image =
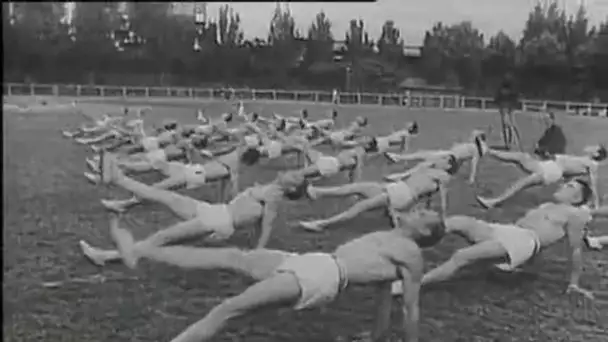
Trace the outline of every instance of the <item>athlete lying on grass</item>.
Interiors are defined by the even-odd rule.
[[[105,114],[100,118],[96,119],[86,116],[85,117],[90,119],[90,125],[84,124],[74,130],[63,130],[62,135],[67,138],[75,138],[80,137],[91,134],[101,134],[106,132],[111,129],[114,124],[117,124],[124,119],[128,112],[128,108],[124,108],[122,114],[118,115]]]
[[[220,181],[220,202],[224,202],[235,197],[238,193],[240,188],[239,176],[242,165],[251,166],[258,162],[261,154],[254,148],[250,148],[242,143],[214,151],[200,149],[202,145],[188,147],[188,163],[157,161],[153,165],[142,163],[140,171],[158,170],[168,178],[151,186],[163,189],[174,189],[185,185],[187,189],[194,189],[215,181]],[[140,199],[134,197],[128,200],[120,201],[101,201],[106,207],[118,211],[124,211],[130,206],[140,203]],[[100,176],[96,176],[93,182],[97,183]],[[125,167],[124,163],[119,162],[119,166]],[[131,165],[131,171],[133,171],[133,165]]]
[[[590,180],[591,186],[594,191],[593,206],[598,208],[600,204],[598,189],[598,171],[599,163],[605,161],[608,155],[606,148],[602,145],[587,147],[584,151],[584,155],[580,156],[568,155],[556,155],[551,157],[551,159],[542,159],[523,152],[518,152],[500,151],[487,148],[485,142],[482,142],[486,154],[502,161],[515,164],[529,175],[515,182],[511,187],[498,197],[494,199],[489,199],[477,196],[478,201],[484,208],[492,208],[501,204],[523,190],[533,186],[550,185],[565,179],[582,176],[588,176]]]
[[[199,342],[212,340],[230,321],[242,316],[249,315],[261,309],[274,309],[278,306],[290,306],[296,311],[320,306],[330,302],[352,285],[376,285],[377,308],[374,327],[371,336],[373,341],[383,341],[389,337],[391,309],[390,283],[395,280],[401,280],[403,294],[401,304],[402,342],[418,342],[419,300],[420,280],[423,268],[423,259],[420,247],[431,247],[443,237],[444,226],[439,215],[428,210],[399,215],[398,224],[392,230],[370,233],[341,245],[331,253],[314,252],[301,254],[269,249],[243,250],[235,248],[202,248],[178,246],[162,246],[145,241],[135,242],[130,232],[120,226],[117,218],[111,219],[110,226],[111,233],[125,264],[132,268],[136,267],[137,261],[142,258],[164,263],[186,269],[228,269],[247,275],[257,281],[241,293],[225,300],[209,312],[205,317],[191,325],[171,341],[176,342]]]
[[[30,113],[39,113],[52,111],[75,110],[76,108],[77,102],[73,101],[69,103],[49,103],[49,101],[45,99],[36,99],[35,103],[23,104],[14,104],[3,102],[3,110],[10,110],[15,111],[19,113],[25,114]]]
[[[385,155],[390,161],[395,163],[399,162],[420,161],[429,160],[435,158],[449,155],[453,155],[459,164],[463,163],[470,160],[471,164],[469,179],[469,183],[473,184],[475,181],[477,171],[478,163],[483,153],[481,142],[486,141],[486,136],[484,132],[475,129],[472,133],[470,142],[454,144],[449,150],[425,150],[407,154],[385,153]]]
[[[305,158],[305,167],[296,171],[302,174],[307,178],[325,178],[333,176],[342,171],[347,171],[348,175],[348,179],[350,183],[357,181],[361,176],[363,164],[366,154],[371,153],[376,153],[377,149],[375,139],[367,137],[358,141],[357,145],[348,149],[342,151],[335,156],[326,156],[323,153],[308,147],[302,150]]]
[[[105,129],[96,131],[101,134],[93,137],[91,132],[85,136],[82,135],[75,138],[75,142],[85,145],[94,145],[104,143],[114,139],[128,138],[135,137],[140,139],[146,136],[144,121],[144,113],[150,109],[148,107],[131,109],[125,107],[124,110],[123,115],[108,119]],[[131,118],[127,115],[132,112],[135,112],[135,117]]]
[[[347,127],[344,129],[333,131],[327,130],[315,126],[311,127],[315,130],[316,134],[322,137],[310,142],[312,147],[327,144],[335,148],[345,147],[345,142],[352,140],[360,136],[363,130],[368,124],[367,118],[359,116]]]
[[[305,229],[312,231],[321,231],[329,226],[351,220],[365,212],[377,209],[385,209],[391,218],[396,211],[403,212],[410,210],[420,201],[426,199],[428,203],[434,194],[439,193],[441,202],[441,216],[445,214],[447,203],[447,191],[446,186],[451,178],[459,169],[459,165],[453,156],[437,158],[432,164],[413,173],[406,179],[400,179],[392,183],[364,182],[332,187],[317,187],[309,186],[307,193],[309,198],[316,199],[327,197],[347,197],[355,195],[364,198],[345,211],[326,219],[311,221],[301,221],[300,225]]]
[[[188,238],[201,237],[205,236],[214,241],[229,239],[235,230],[251,226],[259,228],[261,233],[256,248],[262,248],[267,244],[279,209],[279,203],[285,200],[297,200],[305,196],[306,182],[304,178],[297,173],[291,172],[280,174],[273,182],[263,185],[255,185],[244,190],[226,204],[212,204],[194,199],[174,192],[153,187],[134,180],[124,175],[117,166],[113,155],[104,154],[102,158],[102,181],[107,184],[113,184],[133,193],[137,198],[162,204],[168,208],[183,221],[149,236],[143,243],[160,246]],[[87,243],[81,243],[86,255],[97,264],[102,264],[107,261],[116,259],[118,255],[114,252],[106,252],[94,249],[89,249]]]
[[[288,154],[296,153],[298,161],[305,151],[309,149],[309,142],[307,138],[295,132],[291,134],[285,132],[286,125],[287,123],[285,119],[280,119],[269,124],[267,130],[265,131],[255,125],[250,125],[250,131],[254,133],[246,137],[248,146],[257,146],[262,156],[272,160]]]
[[[583,269],[582,250],[583,234],[591,216],[586,205],[592,196],[592,189],[585,180],[575,179],[564,184],[554,193],[555,203],[545,203],[529,211],[513,224],[491,223],[467,216],[451,216],[446,221],[446,232],[458,235],[464,238],[471,245],[455,252],[449,260],[436,268],[426,273],[422,279],[422,285],[443,281],[450,279],[461,269],[469,265],[483,261],[494,263],[500,270],[513,271],[530,261],[543,250],[567,238],[570,248],[572,266],[568,290],[580,293],[590,298],[592,293],[579,287],[579,280]],[[400,293],[399,284],[394,284],[393,293]]]
[[[185,138],[172,133],[172,141],[167,140],[163,141],[162,146],[147,152],[142,152],[134,153],[134,151],[139,151],[143,150],[138,146],[132,147],[127,147],[124,149],[128,154],[117,154],[118,163],[124,169],[131,172],[148,172],[154,170],[159,170],[166,162],[173,161],[184,160],[187,162],[191,162],[193,151],[197,149],[201,149],[206,147],[208,143],[206,138],[202,137],[195,137]],[[99,156],[94,158],[86,160],[87,164],[92,171],[99,170]],[[112,151],[112,149],[107,147],[104,151]]]

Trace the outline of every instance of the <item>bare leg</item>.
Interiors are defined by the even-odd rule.
[[[505,113],[505,108],[501,106],[499,110],[500,117],[501,123],[501,127],[503,135],[503,140],[505,149],[509,150],[510,144],[510,139],[509,132],[510,132],[508,123],[506,122]]]
[[[532,173],[536,170],[536,166],[538,165],[538,161],[528,154],[526,153],[520,152],[500,151],[492,149],[487,149],[486,153],[491,156],[501,161],[515,164],[519,167],[525,172]]]
[[[109,173],[110,178],[107,182],[112,183],[129,191],[143,200],[147,200],[160,203],[166,206],[176,215],[185,220],[194,219],[197,215],[197,210],[200,202],[192,198],[173,192],[153,187],[134,180],[124,175],[111,160],[107,166],[112,170],[103,170],[103,173]]]
[[[316,231],[320,231],[329,226],[339,223],[354,219],[359,215],[365,212],[380,208],[387,207],[389,204],[388,199],[388,195],[382,194],[371,198],[368,198],[356,203],[345,211],[326,219],[308,222],[300,222],[301,226],[307,230]]]
[[[257,310],[278,305],[292,305],[296,302],[300,295],[300,286],[296,277],[291,273],[278,273],[273,276],[253,285],[248,288],[241,294],[226,300],[221,304],[212,309],[206,317],[188,327],[188,328],[170,342],[202,342],[209,341],[225,327],[228,321],[245,315]]]
[[[108,132],[103,134],[97,137],[91,138],[82,138],[76,139],[77,142],[81,144],[98,144],[110,139],[117,138],[119,135],[114,131],[110,131]]]
[[[118,165],[126,171],[132,173],[138,173],[147,172],[155,170],[155,169],[149,161],[145,160],[132,160],[124,159],[119,161]]]
[[[505,201],[512,197],[519,192],[527,188],[534,186],[543,185],[543,179],[542,175],[534,173],[518,180],[506,190],[503,194],[498,197],[494,199],[488,199],[477,196],[478,202],[486,208],[492,208],[501,204]]]
[[[307,190],[310,198],[314,199],[318,199],[326,197],[345,197],[355,195],[367,198],[381,194],[383,190],[380,184],[372,182],[362,182],[360,183],[355,183],[332,187],[317,187],[310,185]]]
[[[506,261],[508,257],[508,253],[501,243],[497,241],[490,240],[473,245],[459,250],[446,262],[425,274],[422,279],[422,285],[448,280],[454,276],[456,272],[466,266],[476,262],[484,260],[491,261],[495,261],[498,263]]]
[[[203,269],[208,270],[217,269],[232,270],[248,276],[258,281],[270,276],[283,261],[288,257],[286,253],[261,249],[246,251],[236,248],[207,248],[180,246],[171,246],[159,247],[148,245],[138,249],[138,253],[139,257],[158,262],[164,263],[186,269]]]
[[[141,256],[141,252],[148,249],[163,246],[172,243],[206,235],[213,232],[204,225],[203,218],[198,217],[191,220],[178,223],[168,228],[159,231],[155,233],[143,240],[135,242],[130,232],[125,229],[119,227],[118,217],[110,219],[110,233],[118,248],[121,257],[125,265],[131,268],[135,268],[139,259]]]
[[[424,160],[433,157],[442,151],[424,150],[423,151],[419,151],[411,153],[405,154],[400,154],[387,152],[385,155],[390,161],[395,162],[406,162],[411,161]]]
[[[141,199],[134,197],[124,200],[101,200],[102,203],[107,209],[118,212],[123,212],[138,204],[142,203]],[[183,177],[176,176],[167,178],[157,183],[150,185],[153,187],[159,189],[169,190],[173,190],[182,186],[186,183]]]
[[[521,145],[521,138],[518,127],[516,123],[515,117],[512,110],[508,110],[508,118],[510,127],[511,135],[511,143],[515,143],[516,146],[519,151],[523,151]]]

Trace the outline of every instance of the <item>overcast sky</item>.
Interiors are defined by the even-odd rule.
[[[354,18],[362,18],[370,35],[375,39],[380,36],[382,23],[388,19],[395,21],[407,45],[417,45],[422,43],[424,32],[432,26],[434,22],[455,23],[468,19],[488,37],[502,29],[518,41],[529,12],[537,0],[379,0],[375,2],[363,3],[325,3],[321,2],[299,3],[288,3],[300,31],[304,33],[319,11],[323,9],[333,23],[335,39],[343,39],[350,20]],[[276,4],[267,2],[263,3],[248,2],[246,3],[229,3],[232,7],[240,13],[246,37],[267,37],[269,22]],[[596,24],[608,17],[608,0],[584,0],[592,23]],[[566,8],[569,13],[574,13],[582,0],[559,0]],[[223,3],[208,3],[208,15],[212,17],[217,16],[218,9]]]

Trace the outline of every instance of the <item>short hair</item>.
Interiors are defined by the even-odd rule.
[[[360,117],[357,117],[356,122],[362,127],[363,127],[367,126],[368,122],[368,121],[367,117],[362,116],[358,116]]]
[[[179,124],[175,121],[171,120],[167,120],[163,122],[163,128],[166,130],[173,130],[177,129],[178,125]]]
[[[434,246],[436,244],[445,236],[446,230],[445,222],[443,221],[438,213],[434,211],[425,209],[417,212],[422,216],[419,224],[424,224],[424,229],[418,232],[422,233],[426,232],[426,234],[422,234],[415,239],[416,244],[421,248],[426,248]],[[411,215],[412,213],[404,214],[402,215]],[[408,227],[401,227],[406,229]]]
[[[573,180],[576,182],[580,185],[581,189],[581,202],[574,204],[578,206],[585,205],[590,200],[592,195],[593,195],[593,191],[588,181],[584,179],[580,178],[577,178]]]
[[[457,173],[459,171],[460,165],[460,164],[455,156],[456,155],[450,154],[448,158],[449,169],[446,170],[446,171],[449,175],[453,175]]]
[[[199,149],[204,148],[208,146],[208,137],[206,136],[197,136],[192,138],[192,146],[195,148]]]
[[[222,117],[223,121],[227,122],[227,123],[232,121],[233,119],[233,114],[231,113],[225,113]]]
[[[308,118],[308,113],[307,109],[303,109],[301,112],[301,117],[305,119]]]
[[[333,109],[332,112],[332,118],[334,118],[334,119],[338,117],[338,111],[335,109]]]
[[[363,147],[365,151],[366,152],[370,153],[371,152],[377,152],[378,150],[378,143],[377,138],[373,137],[366,137],[364,141]]]
[[[549,111],[547,114],[548,116],[551,120],[555,120],[555,115],[553,111]]]
[[[261,157],[261,154],[257,147],[253,147],[249,148],[243,152],[240,159],[242,163],[248,166],[249,166],[253,165],[257,163]]]
[[[419,123],[418,125],[417,121],[412,121],[414,122],[410,123],[408,130],[409,133],[413,135],[419,133]]]
[[[278,124],[276,125],[276,129],[279,131],[284,131],[286,128],[287,122],[286,124],[286,119],[282,118],[278,120]]]
[[[254,122],[258,120],[259,118],[259,114],[257,112],[253,112],[251,116],[251,121]]]
[[[608,152],[605,146],[604,145],[600,145],[597,150],[592,157],[593,160],[600,162],[608,158]]]

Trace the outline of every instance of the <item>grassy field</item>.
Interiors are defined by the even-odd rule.
[[[77,242],[83,238],[95,246],[111,247],[107,226],[107,216],[98,199],[127,196],[119,190],[93,187],[83,180],[84,158],[91,152],[59,136],[59,129],[82,123],[81,115],[49,112],[40,114],[5,113],[3,117],[4,157],[4,324],[4,341],[110,341],[114,342],[167,341],[222,300],[243,290],[251,281],[228,271],[188,272],[161,265],[142,262],[138,271],[132,271],[119,264],[100,269],[89,264],[80,254]],[[424,289],[421,301],[421,342],[528,341],[601,342],[608,327],[608,257],[606,252],[586,252],[583,284],[597,293],[596,306],[601,312],[594,323],[575,318],[577,311],[564,293],[569,272],[569,259],[564,247],[559,246],[547,251],[535,267],[539,272],[504,276],[475,267],[453,281]],[[238,319],[216,341],[330,341],[370,329],[373,318],[373,291],[367,287],[354,287],[336,302],[322,309],[299,312],[263,312],[253,318]],[[384,133],[407,120],[419,120],[422,134],[413,142],[412,149],[448,147],[454,140],[467,138],[472,128],[496,125],[496,114],[405,110],[401,108],[344,107],[340,109],[341,121],[346,122],[358,115],[367,115],[376,133]],[[349,204],[339,201],[285,203],[268,247],[296,251],[329,251],[342,242],[373,230],[377,214],[369,214],[356,221],[321,234],[306,233],[292,224],[299,219],[326,216],[345,208]],[[509,223],[531,207],[551,198],[551,189],[528,190],[499,209],[484,211],[475,204],[473,194],[497,194],[520,175],[517,169],[488,160],[482,160],[478,184],[473,187],[466,185],[467,165],[450,189],[449,213],[467,214],[490,220]],[[559,117],[569,139],[571,152],[578,152],[585,144],[596,143],[608,130],[608,121],[604,119]],[[176,221],[165,208],[149,205],[132,210],[129,221],[136,237],[141,238]],[[173,102],[169,100],[152,103],[130,100],[133,105],[152,105],[154,121],[168,116],[184,122],[194,122],[195,102]],[[266,114],[273,112],[292,114],[306,106],[313,117],[322,115],[331,107],[309,104],[248,103],[247,108]],[[243,178],[246,184],[269,181],[285,166],[279,161],[244,170]],[[449,236],[437,247],[424,251],[428,268],[444,260],[464,242]],[[531,115],[519,115],[527,147],[541,133],[541,123]],[[41,282],[96,275],[103,275],[100,281],[83,284],[71,282],[55,289],[43,288]],[[366,167],[364,178],[375,179],[395,168],[379,161]],[[246,247],[251,246],[256,235],[250,231],[241,231],[226,243]],[[229,109],[228,103],[204,103],[208,113],[218,113]],[[214,191],[206,188],[187,193],[195,198],[210,199]],[[602,167],[602,190],[608,192],[608,172]],[[606,221],[597,223],[591,228],[599,233]],[[393,326],[398,327],[399,311],[395,308]],[[341,183],[345,180],[338,177],[325,183]],[[499,142],[496,131],[490,140]],[[155,177],[144,177],[147,183]]]

